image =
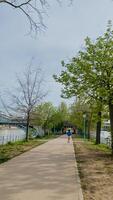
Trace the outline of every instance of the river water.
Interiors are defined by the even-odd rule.
[[[9,142],[10,141],[12,142],[25,139],[25,130],[20,128],[14,127],[9,128],[7,127],[3,127],[5,128],[1,128],[0,131],[0,144],[5,144]],[[110,145],[110,143],[111,137],[110,132],[106,131],[101,131],[101,143],[107,144]],[[40,128],[38,131],[38,135],[40,135],[40,132],[41,134],[42,135],[44,134],[42,133],[41,133],[42,131]],[[97,136],[96,135],[94,132],[93,137]]]
[[[103,144],[107,144],[110,148],[111,146],[111,136],[110,132],[102,130],[101,129],[100,138],[100,143]],[[91,132],[91,137],[92,139],[96,139],[96,132]]]
[[[7,127],[3,127],[5,128],[1,128],[0,131],[0,144],[5,144],[9,142],[9,141],[13,142],[18,140],[22,140],[25,139],[25,133],[24,129],[22,129],[14,127],[9,128]]]
[[[110,132],[106,131],[101,131],[101,143],[108,144],[110,147],[111,140],[111,136]]]

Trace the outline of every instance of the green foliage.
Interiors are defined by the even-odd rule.
[[[87,128],[86,132],[88,132],[88,125],[89,127],[90,125],[89,129],[93,130],[94,128],[95,130],[95,124],[97,120],[97,116],[96,114],[97,112],[95,103],[94,105],[90,104],[84,99],[84,100],[81,98],[77,100],[78,101],[74,103],[70,106],[69,111],[70,109],[70,121],[74,124],[80,129],[83,130],[84,128],[84,120],[83,115],[85,112],[86,116],[86,124]]]
[[[55,80],[63,84],[62,95],[63,97],[68,98],[73,96],[77,96],[79,97],[84,94],[85,94],[86,97],[95,99],[98,103],[98,105],[100,101],[105,103],[109,103],[109,99],[113,98],[113,32],[111,28],[111,24],[110,21],[108,24],[108,28],[104,35],[97,38],[95,42],[92,42],[90,38],[88,36],[85,40],[85,46],[84,51],[79,51],[79,52],[76,57],[72,58],[72,60],[67,64],[63,63],[62,65],[64,69],[61,73],[59,77],[58,77],[54,75]]]
[[[34,110],[33,115],[32,113],[33,117],[33,124],[35,124],[39,126],[46,127],[44,128],[49,127],[47,128],[51,127],[51,124],[52,118],[55,112],[55,109],[53,105],[51,104],[53,103],[48,102],[44,102],[46,103],[43,103],[37,106]]]
[[[68,110],[67,105],[63,102],[62,101],[58,108],[52,105],[52,103],[48,102],[44,103],[43,103],[39,105],[35,108],[33,113],[32,114],[32,119],[33,117],[32,124],[39,126],[40,126],[46,131],[44,132],[48,132],[48,135],[52,128],[53,132],[55,129],[60,130],[62,129],[62,125],[64,121],[68,120],[69,113]]]
[[[76,97],[81,98],[82,95],[85,99],[85,101],[91,105],[95,105],[95,106],[97,113],[103,110],[104,106],[109,105],[113,105],[113,34],[111,22],[109,20],[107,29],[103,36],[98,37],[95,41],[91,41],[91,40],[88,36],[85,40],[85,46],[84,50],[78,52],[78,53],[75,57],[71,59],[69,63],[65,64],[62,60],[62,65],[63,69],[59,77],[55,75],[54,76],[55,80],[63,85],[62,93],[62,97],[67,98],[69,98],[73,96],[78,96]],[[113,113],[112,106],[111,106],[110,111],[111,121],[113,121]],[[112,126],[112,135],[113,133],[113,124]],[[97,119],[97,121],[102,119]]]
[[[57,110],[58,114],[60,118],[59,121],[64,122],[62,121],[67,121],[69,118],[69,113],[66,103],[62,102],[61,103]]]
[[[76,126],[80,129],[83,129],[83,124],[84,126],[83,121],[83,113],[87,111],[88,111],[86,107],[88,106],[84,104],[79,100],[80,101],[76,102],[70,106],[70,120],[73,124],[78,125]]]
[[[87,147],[89,147],[91,149],[102,151],[107,152],[105,153],[110,153],[111,151],[111,149],[105,144],[100,144],[96,145],[95,142],[86,142]]]

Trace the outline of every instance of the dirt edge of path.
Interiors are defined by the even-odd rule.
[[[73,141],[75,151],[75,155],[77,162],[78,169],[79,171],[79,175],[81,180],[81,184],[83,192],[84,200],[112,200],[113,198],[113,159],[112,159],[110,150],[106,148],[99,148],[91,142],[86,141],[85,143],[83,139],[78,139],[74,138]]]

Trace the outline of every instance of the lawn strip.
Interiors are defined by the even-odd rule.
[[[23,153],[30,150],[31,149],[42,144],[43,144],[48,141],[57,137],[59,136],[49,135],[49,136],[45,136],[40,138],[35,139],[31,139],[27,142],[25,141],[21,141],[13,142],[15,143],[9,142],[9,143],[4,145],[0,145],[0,164],[9,160],[10,159]]]
[[[79,173],[81,180],[82,189],[83,189],[84,200],[104,200],[108,199],[109,200],[113,199],[113,160],[111,156],[111,151],[107,146],[102,144],[100,145],[95,145],[94,142],[88,142],[87,140],[83,141],[85,140],[77,138],[73,139],[73,140],[75,152]]]

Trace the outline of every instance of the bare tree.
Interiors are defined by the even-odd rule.
[[[0,4],[8,5],[14,8],[15,9],[20,10],[27,18],[29,22],[30,26],[30,33],[34,31],[36,33],[38,32],[36,31],[44,30],[46,27],[43,21],[43,17],[47,10],[49,6],[49,0],[0,0]],[[60,3],[64,0],[55,0]],[[72,0],[69,0],[69,2],[72,2]]]
[[[30,25],[30,33],[34,31],[36,33],[41,30],[45,29],[46,27],[43,22],[43,16],[45,12],[46,14],[46,10],[48,6],[48,4],[46,0],[0,0],[1,5],[2,4],[5,4],[10,6],[22,12],[27,18]]]
[[[31,114],[35,106],[38,105],[45,96],[47,93],[48,92],[44,92],[42,87],[43,85],[43,78],[41,74],[41,70],[39,68],[36,70],[32,70],[31,65],[30,65],[24,73],[23,76],[23,78],[19,78],[21,77],[17,76],[17,81],[18,85],[17,90],[15,94],[11,94],[11,97],[12,105],[8,107],[11,111],[16,113],[16,116],[26,119],[26,141],[28,141],[29,137],[29,128],[31,116]]]

